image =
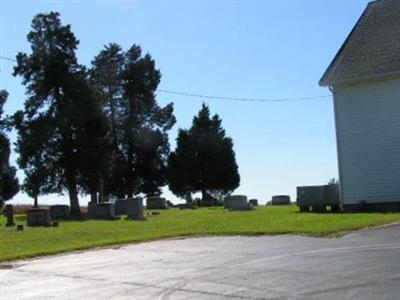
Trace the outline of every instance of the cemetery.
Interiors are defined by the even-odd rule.
[[[368,227],[400,222],[400,215],[396,213],[379,214],[371,213],[340,214],[300,213],[296,205],[282,205],[256,206],[250,203],[245,195],[233,195],[225,199],[224,206],[204,207],[198,207],[193,204],[185,204],[165,210],[149,210],[144,207],[142,198],[129,198],[123,201],[125,212],[116,211],[115,207],[122,204],[107,202],[94,205],[80,218],[59,218],[65,210],[59,206],[47,209],[37,208],[29,210],[27,214],[13,213],[11,205],[6,207],[3,212],[4,216],[0,216],[0,241],[2,248],[0,255],[0,261],[12,260],[75,250],[126,243],[141,242],[174,237],[219,235],[302,234],[314,236],[336,236],[342,233]]]

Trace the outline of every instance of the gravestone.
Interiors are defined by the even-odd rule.
[[[168,208],[170,208],[174,207],[174,204],[171,202],[173,201],[167,200],[167,204]]]
[[[6,204],[5,212],[7,220],[6,226],[8,227],[15,226],[14,217],[13,209],[12,205],[8,204],[7,206]]]
[[[118,215],[126,215],[127,211],[127,203],[126,199],[117,199],[114,204],[115,208],[115,214]]]
[[[249,203],[253,205],[254,206],[258,206],[258,200],[256,199],[253,199],[249,200]]]
[[[50,208],[51,218],[54,219],[68,219],[70,216],[70,210],[68,205],[51,205]]]
[[[290,200],[290,196],[286,195],[279,195],[277,196],[273,196],[271,200],[272,205],[289,205],[291,204]]]
[[[104,202],[100,203],[97,203],[94,208],[94,217],[97,219],[114,219],[116,218],[115,209],[114,203],[110,202]]]
[[[247,196],[241,195],[231,195],[233,196],[229,196],[224,199],[224,207],[230,210],[236,211],[240,211],[251,210],[254,208],[251,204],[247,202]]]
[[[31,227],[40,226],[51,226],[51,214],[49,209],[34,208],[27,211],[27,226],[33,226]]]
[[[201,200],[201,206],[208,207],[217,206],[218,204],[218,200],[211,195],[207,193],[206,192]]]
[[[96,216],[96,205],[98,204],[92,201],[91,201],[89,202],[88,203],[88,213],[90,217],[95,218]]]
[[[187,192],[185,195],[186,204],[191,204],[193,200],[190,192]]]
[[[134,220],[141,220],[145,219],[144,214],[143,203],[143,199],[139,197],[135,197],[137,198],[130,198],[126,199],[127,203],[127,219]]]
[[[146,206],[147,209],[167,209],[168,207],[166,199],[161,197],[155,196],[151,196],[153,197],[147,197]]]

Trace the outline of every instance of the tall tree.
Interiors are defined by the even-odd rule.
[[[75,37],[69,25],[62,26],[59,13],[51,12],[47,14],[39,14],[32,20],[32,29],[27,37],[32,49],[30,54],[21,53],[17,54],[17,65],[14,70],[14,75],[21,75],[28,95],[23,112],[17,113],[20,117],[17,126],[19,137],[17,143],[17,150],[20,155],[20,167],[24,169],[28,175],[37,173],[39,165],[45,168],[44,178],[35,184],[47,183],[46,192],[57,192],[68,191],[72,214],[80,214],[78,192],[85,166],[81,165],[88,156],[86,147],[90,138],[87,131],[89,124],[101,118],[101,111],[94,92],[88,83],[86,69],[78,64],[75,52],[79,42]]]
[[[8,94],[5,90],[1,90],[0,93],[0,208],[4,202],[10,200],[14,195],[18,193],[19,189],[18,179],[16,177],[16,168],[10,165],[9,161],[10,153],[10,144],[9,140],[7,136],[7,132],[10,128],[10,123],[8,118],[3,116],[3,107],[7,99]]]
[[[169,151],[168,132],[175,123],[172,103],[162,108],[156,102],[156,90],[161,79],[160,71],[156,69],[155,62],[149,54],[143,55],[139,46],[134,45],[124,53],[118,44],[109,44],[98,54],[92,62],[92,67],[90,72],[92,80],[103,95],[102,105],[110,125],[110,138],[112,142],[112,168],[110,182],[112,183],[111,192],[119,197],[142,193],[151,194],[159,191],[160,187],[166,184],[166,167]]]
[[[118,197],[124,197],[124,188],[123,175],[124,164],[123,155],[120,149],[121,139],[121,109],[123,92],[122,73],[124,66],[124,52],[118,44],[112,43],[105,46],[93,60],[91,69],[89,71],[91,81],[93,85],[97,87],[100,95],[102,109],[107,118],[109,129],[106,136],[109,142],[108,153],[107,166],[105,166],[108,170],[104,185],[105,193],[108,194],[112,193]]]
[[[221,120],[217,114],[210,118],[209,107],[203,104],[201,109],[198,114],[193,120],[192,127],[188,130],[181,129],[178,134],[176,151],[172,152],[169,158],[169,186],[172,192],[178,196],[183,197],[189,192],[202,192],[203,200],[208,194],[215,195],[222,195],[230,193],[239,186],[240,178],[233,148],[233,143],[231,138],[227,137],[225,131],[222,127]]]
[[[126,193],[129,196],[139,192],[150,194],[158,192],[160,187],[166,184],[166,167],[169,151],[168,132],[176,122],[173,112],[173,104],[169,104],[162,108],[156,103],[156,90],[160,82],[161,75],[159,70],[155,66],[155,62],[149,54],[142,56],[141,49],[138,45],[134,45],[125,53],[125,63],[122,75],[123,85],[123,96],[124,100],[121,107],[121,118],[122,134],[121,147],[125,162],[125,166],[124,178]]]

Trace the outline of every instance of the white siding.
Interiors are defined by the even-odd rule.
[[[343,204],[357,204],[362,200],[370,203],[389,202],[400,202],[400,79],[386,81],[335,89],[335,108],[341,192]]]

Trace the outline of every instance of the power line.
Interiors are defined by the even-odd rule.
[[[243,102],[282,102],[299,101],[314,100],[326,98],[330,98],[332,95],[325,95],[305,97],[291,98],[249,98],[233,97],[229,97],[210,95],[199,94],[187,92],[169,90],[163,89],[159,89],[158,92],[161,93],[187,97],[207,99],[218,100],[230,101]],[[9,60],[7,61],[17,62],[16,60],[8,57],[0,56],[0,59]]]
[[[222,100],[232,101],[249,102],[281,102],[296,101],[313,100],[331,97],[330,95],[325,95],[308,97],[292,98],[248,98],[226,97],[209,95],[197,94],[185,92],[173,91],[169,90],[159,89],[158,92],[175,95],[182,96],[190,97],[207,99]]]
[[[8,57],[0,56],[0,59],[9,60],[7,61],[18,62],[16,60]]]

